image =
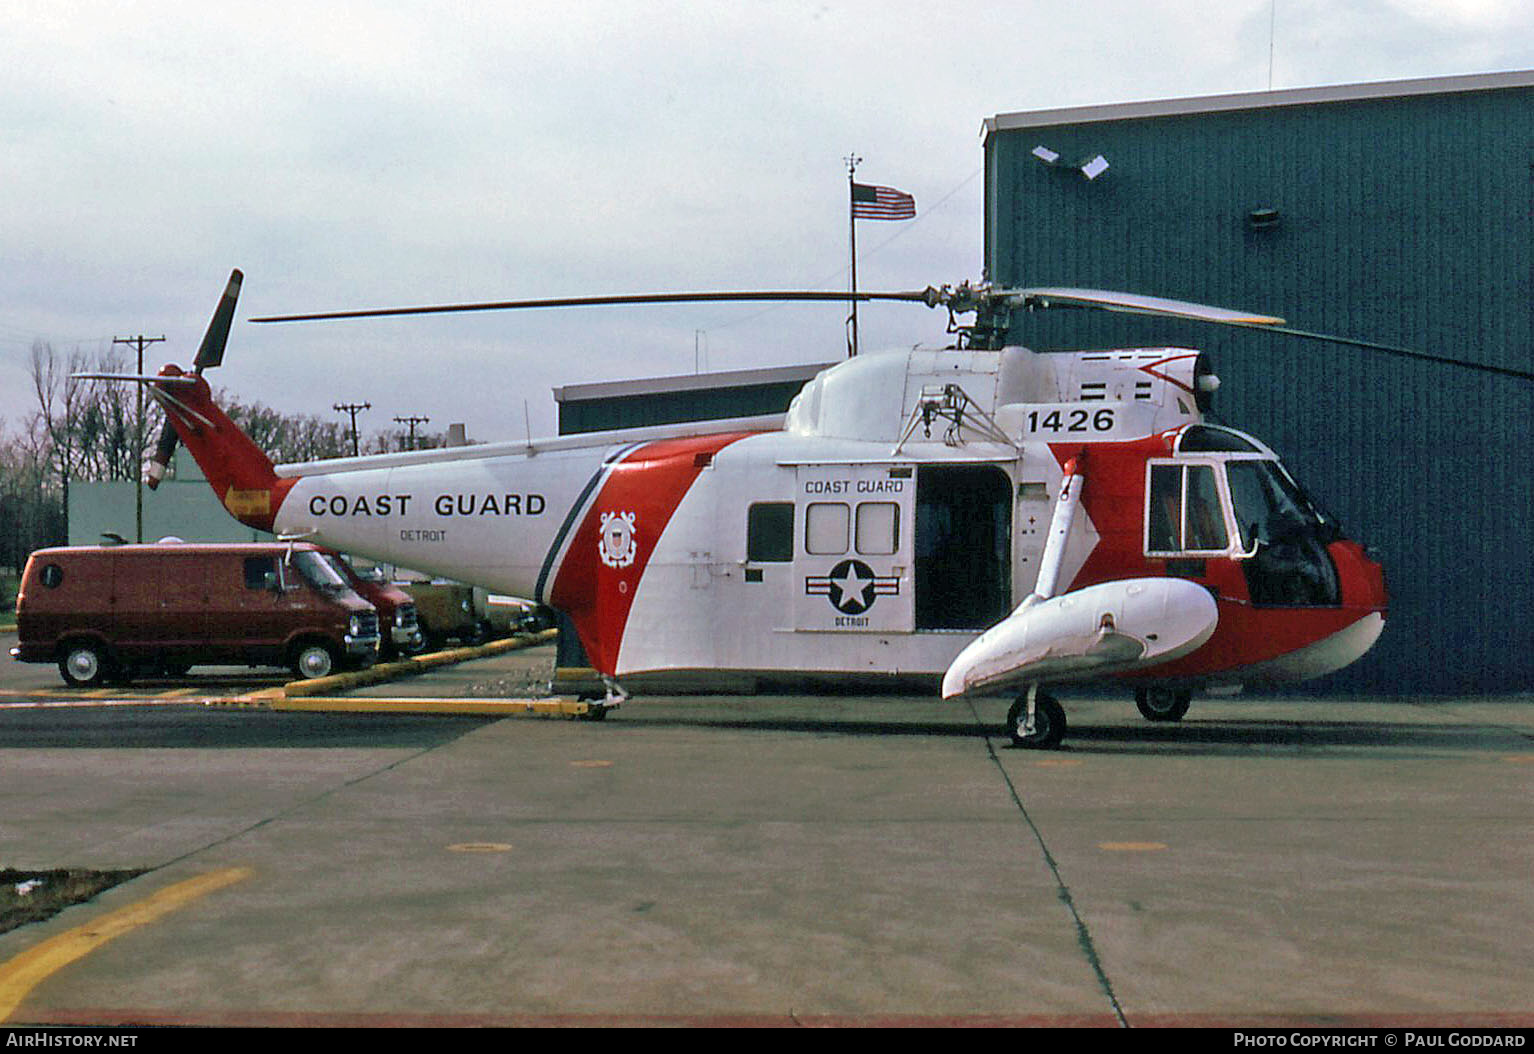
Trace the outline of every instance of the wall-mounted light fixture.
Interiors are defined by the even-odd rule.
[[[1280,224],[1281,216],[1278,209],[1271,207],[1262,207],[1251,210],[1247,215],[1246,224],[1249,230],[1259,231],[1276,229]]]
[[[1100,154],[1084,161],[1062,163],[1060,153],[1040,144],[1030,152],[1033,156],[1049,167],[1073,170],[1078,172],[1089,181],[1094,180],[1107,171],[1110,166],[1108,161]]]

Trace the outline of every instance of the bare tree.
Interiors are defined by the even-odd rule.
[[[258,403],[245,404],[226,392],[219,392],[218,400],[230,417],[276,463],[318,460],[346,456],[350,451],[349,434],[340,423],[321,419],[312,415],[287,415]]]

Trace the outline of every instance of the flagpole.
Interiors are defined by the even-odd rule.
[[[857,286],[857,277],[854,196],[854,174],[857,165],[862,159],[853,153],[844,158],[848,171],[849,244],[850,248],[850,328],[849,357],[855,357],[858,353]]]

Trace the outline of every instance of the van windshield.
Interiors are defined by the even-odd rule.
[[[325,555],[312,551],[300,551],[293,555],[292,564],[302,577],[314,588],[327,592],[340,592],[350,589],[346,579],[338,569],[331,564]]]

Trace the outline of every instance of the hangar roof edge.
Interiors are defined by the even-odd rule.
[[[1241,93],[1005,113],[984,120],[981,131],[982,143],[996,132],[1063,125],[1198,114],[1290,106],[1527,87],[1534,87],[1534,69],[1493,73],[1374,82]]]

